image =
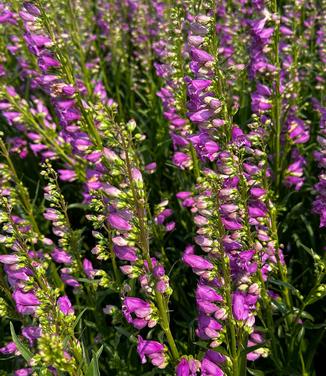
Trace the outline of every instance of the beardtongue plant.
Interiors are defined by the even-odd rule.
[[[324,1],[164,1],[97,0],[15,1],[0,3],[0,125],[2,133],[0,143],[0,333],[0,372],[18,375],[194,375],[318,375],[317,361],[324,349],[324,313],[321,299],[325,296],[324,235],[325,218],[324,155],[325,11]]]

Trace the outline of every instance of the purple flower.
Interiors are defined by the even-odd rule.
[[[92,262],[86,258],[83,261],[83,269],[85,273],[88,278],[93,279],[97,271],[93,268]]]
[[[220,376],[224,375],[223,371],[214,363],[209,360],[210,359],[205,358],[202,360],[201,367],[201,375],[204,376]]]
[[[212,116],[214,112],[213,110],[209,109],[202,109],[190,115],[190,120],[193,122],[204,122],[209,120]]]
[[[14,374],[16,376],[28,376],[32,374],[33,373],[33,369],[31,368],[22,368],[17,370],[16,370]]]
[[[126,246],[122,246],[114,245],[113,248],[113,250],[116,256],[121,260],[133,262],[137,260],[138,259],[137,255],[136,250],[134,247]]]
[[[62,269],[61,276],[62,281],[69,286],[77,288],[78,287],[80,287],[80,283],[73,277],[68,273],[63,270],[65,269]]]
[[[38,60],[38,64],[41,70],[45,72],[52,68],[56,68],[60,67],[60,63],[56,59],[51,56],[47,54],[43,54]]]
[[[36,326],[27,326],[22,329],[22,335],[26,338],[27,338],[30,344],[30,346],[33,346],[35,339],[39,338],[41,335],[41,328]]]
[[[165,230],[168,232],[170,232],[174,230],[176,226],[176,223],[174,221],[167,223],[165,226]]]
[[[74,314],[74,309],[68,297],[67,296],[63,296],[58,298],[57,303],[59,307],[60,311],[64,313],[64,315],[69,315]]]
[[[55,209],[51,208],[47,208],[43,215],[45,219],[51,221],[55,221],[59,219],[59,212]]]
[[[16,255],[0,255],[0,263],[2,263],[8,265],[12,265],[17,263],[18,261],[18,256]]]
[[[222,328],[221,324],[211,317],[207,316],[204,314],[200,314],[199,318],[198,319],[198,329],[196,330],[196,334],[202,339],[206,340],[211,339],[216,339],[219,337],[219,333]]]
[[[200,368],[200,362],[192,358],[186,359],[187,358],[182,358],[176,368],[176,376],[196,376]]]
[[[132,168],[131,171],[132,178],[135,182],[139,182],[139,183],[143,181],[142,175],[140,171],[136,168]]]
[[[24,315],[36,313],[35,312],[40,303],[36,296],[35,296],[34,292],[28,292],[26,293],[18,289],[13,293],[13,300],[14,298],[16,304],[16,308],[18,312]]]
[[[140,336],[138,336],[138,340],[137,351],[140,357],[142,365],[143,364],[145,364],[147,360],[146,358],[150,359],[151,363],[155,366],[162,369],[166,367],[167,363],[167,360],[165,354],[165,350],[164,346],[160,343],[156,341],[151,341],[145,340]]]
[[[219,302],[223,301],[223,300],[222,296],[217,293],[212,287],[201,284],[200,283],[197,287],[196,294],[196,299],[202,300],[206,300],[212,302]]]
[[[182,152],[176,152],[173,156],[172,161],[175,165],[182,169],[184,169],[191,166],[191,163],[192,161],[190,156]]]
[[[77,179],[77,175],[76,175],[75,171],[70,170],[58,169],[58,171],[60,178],[62,181],[66,181],[71,182]]]
[[[24,2],[24,4],[23,5],[27,12],[32,15],[36,17],[40,16],[41,12],[40,11],[37,7],[37,6],[30,2]]]
[[[156,325],[156,321],[151,318],[152,309],[149,303],[139,298],[135,297],[126,297],[123,302],[122,309],[124,315],[128,323],[132,324],[137,329],[141,329],[147,326],[152,327]]]
[[[9,342],[4,346],[0,348],[0,353],[5,354],[3,355],[8,355],[16,353],[17,349],[16,344],[13,342]]]
[[[150,174],[154,173],[157,167],[157,163],[156,162],[152,162],[148,164],[145,167],[145,171]]]
[[[200,63],[205,63],[209,61],[213,61],[214,60],[213,56],[206,52],[206,51],[192,47],[190,51],[190,55],[193,60]]]
[[[133,228],[132,227],[126,219],[125,219],[120,215],[116,213],[110,213],[108,217],[108,221],[111,227],[117,230],[122,231],[129,231]]]
[[[247,345],[248,348],[256,346],[258,344],[263,344],[264,340],[263,336],[258,332],[253,332],[250,336]],[[259,348],[247,354],[247,360],[251,361],[255,361],[256,360],[262,356],[266,356],[267,355],[266,350],[262,348]]]
[[[51,252],[51,256],[55,262],[59,263],[68,264],[68,265],[72,263],[72,257],[66,252],[57,248],[56,248]]]
[[[249,311],[244,294],[239,292],[235,292],[232,297],[232,306],[233,316],[234,316],[236,320],[242,320],[240,321],[246,320],[249,316]]]
[[[197,271],[210,270],[211,270],[214,268],[213,264],[204,258],[203,257],[191,254],[184,254],[183,258],[183,262],[192,268]]]
[[[305,158],[299,154],[298,150],[294,150],[292,153],[292,157],[293,161],[288,167],[285,175],[284,182],[286,186],[294,186],[294,187],[296,191],[300,190],[304,182],[304,167],[306,163]]]
[[[222,354],[216,351],[210,350],[208,350],[205,355],[205,357],[216,364],[220,364],[225,362],[226,361],[226,357]]]

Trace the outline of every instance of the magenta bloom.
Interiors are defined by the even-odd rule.
[[[39,338],[41,335],[41,328],[36,326],[29,326],[22,328],[22,334],[29,342],[31,347],[32,346],[33,346],[35,339]]]
[[[226,361],[226,357],[222,354],[216,351],[210,350],[208,350],[205,355],[205,358],[207,358],[211,361],[217,364],[220,364],[225,362]]]
[[[17,370],[16,370],[14,374],[16,376],[28,376],[32,374],[33,373],[33,369],[31,368],[22,368]]]
[[[136,249],[133,247],[128,246],[124,246],[114,245],[113,248],[113,250],[116,256],[121,260],[123,260],[133,262],[137,260],[138,258],[136,253]]]
[[[214,267],[212,263],[211,263],[203,257],[191,254],[184,254],[183,258],[183,262],[194,269],[199,271],[202,270],[212,270]]]
[[[51,221],[55,221],[59,219],[59,214],[57,210],[52,208],[47,208],[43,215],[45,219]]]
[[[219,302],[223,301],[223,300],[222,296],[217,293],[213,288],[205,285],[199,284],[196,291],[196,299],[201,300],[206,300],[212,302]]]
[[[72,257],[66,252],[57,248],[56,248],[52,251],[51,256],[55,262],[60,263],[67,264],[71,264],[72,262]]]
[[[59,297],[57,303],[58,305],[60,310],[66,315],[74,314],[74,309],[68,297],[66,296],[62,296],[64,297]]]
[[[79,287],[80,285],[80,283],[70,274],[62,271],[65,269],[62,269],[61,278],[63,282],[69,286],[74,287]]]
[[[77,176],[75,172],[71,170],[67,170],[59,169],[58,171],[60,178],[62,181],[66,181],[71,182],[77,179]]]
[[[205,63],[209,61],[213,61],[214,59],[212,55],[203,50],[195,48],[192,48],[190,52],[191,58],[195,61],[201,63]]]
[[[182,169],[184,169],[191,166],[191,157],[188,155],[182,152],[176,152],[173,156],[172,161],[175,165]]]
[[[159,342],[155,341],[142,340],[144,339],[140,336],[138,336],[138,340],[137,351],[140,357],[142,365],[143,363],[144,365],[147,361],[147,357],[153,365],[158,367],[162,369],[166,367],[167,363],[167,362],[165,354],[165,349],[163,345]]]
[[[40,8],[36,8],[38,7],[32,3],[28,2],[25,2],[23,5],[27,12],[32,15],[36,17],[38,17],[41,13],[39,9]]]
[[[218,338],[219,334],[219,332],[222,328],[221,324],[211,317],[201,314],[198,319],[198,328],[196,331],[197,335],[202,339],[206,340],[210,339],[214,339]]]
[[[235,292],[232,297],[232,306],[233,316],[234,316],[236,320],[246,320],[249,316],[249,311],[247,303],[246,305],[246,300],[244,295],[243,294],[239,292]]]
[[[56,59],[51,56],[47,54],[45,54],[39,58],[38,61],[39,66],[42,71],[47,71],[52,68],[56,68],[60,67],[60,63]]]
[[[14,298],[16,304],[16,308],[18,312],[24,315],[31,314],[35,313],[35,312],[37,308],[40,303],[39,301],[33,292],[28,292],[26,293],[18,289],[13,293],[13,300]]]
[[[83,269],[88,278],[93,279],[95,275],[96,271],[93,267],[92,262],[86,258],[83,261]]]
[[[17,263],[18,261],[18,256],[16,255],[0,255],[0,263],[2,263],[8,265],[12,265]]]
[[[152,162],[148,164],[145,167],[145,171],[151,174],[154,173],[157,167],[157,163],[156,162]]]
[[[113,228],[120,231],[128,231],[132,229],[132,227],[126,219],[125,219],[120,215],[116,213],[110,213],[108,217],[108,221],[112,228]]]
[[[123,302],[122,309],[124,315],[127,321],[131,324],[137,329],[141,329],[147,326],[152,327],[156,325],[156,320],[152,320],[151,317],[152,310],[149,303],[139,298],[135,297],[126,297]]]
[[[194,359],[190,358],[191,359],[182,358],[176,368],[176,376],[196,376],[200,368],[200,362]]]
[[[201,371],[201,375],[204,376],[223,376],[224,374],[222,370],[217,365],[206,358],[204,358],[202,362]]]
[[[13,342],[9,342],[4,346],[0,348],[0,353],[7,355],[14,354],[17,350],[16,344]]]

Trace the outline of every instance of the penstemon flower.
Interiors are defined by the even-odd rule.
[[[318,355],[323,347],[323,319],[319,301],[325,296],[325,266],[321,254],[324,250],[326,217],[325,140],[325,1],[203,0],[101,0],[86,2],[79,0],[14,0],[0,3],[0,330],[0,373],[19,375],[62,375],[81,376],[115,374],[124,375],[162,374],[178,376],[268,374],[319,374]]]
[[[53,367],[59,370],[64,370],[70,374],[74,373],[77,365],[76,361],[81,355],[81,346],[74,336],[73,326],[75,318],[73,309],[66,310],[64,306],[71,305],[67,297],[60,297],[60,290],[50,284],[46,276],[50,261],[49,256],[41,250],[53,242],[33,231],[33,224],[28,217],[24,219],[16,215],[14,211],[19,207],[29,207],[27,192],[26,188],[21,184],[16,188],[8,178],[8,174],[4,173],[3,177],[7,182],[7,187],[2,184],[2,189],[5,194],[1,199],[1,224],[3,243],[9,253],[0,255],[0,261],[3,265],[10,286],[12,290],[12,299],[19,314],[25,316],[32,316],[35,326],[26,327],[22,328],[22,335],[29,340],[29,344],[35,351],[30,357],[30,365],[42,368]],[[68,335],[67,347],[64,347],[63,342]],[[14,191],[18,190],[19,194],[15,196]],[[32,213],[28,213],[32,219]],[[2,350],[7,354],[7,350]],[[21,196],[22,191],[25,195]]]

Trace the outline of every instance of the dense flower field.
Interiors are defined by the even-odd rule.
[[[326,1],[320,0],[11,0],[0,3],[0,375],[56,375],[87,376],[109,375],[246,376],[315,376],[324,374],[325,335],[326,165]]]

